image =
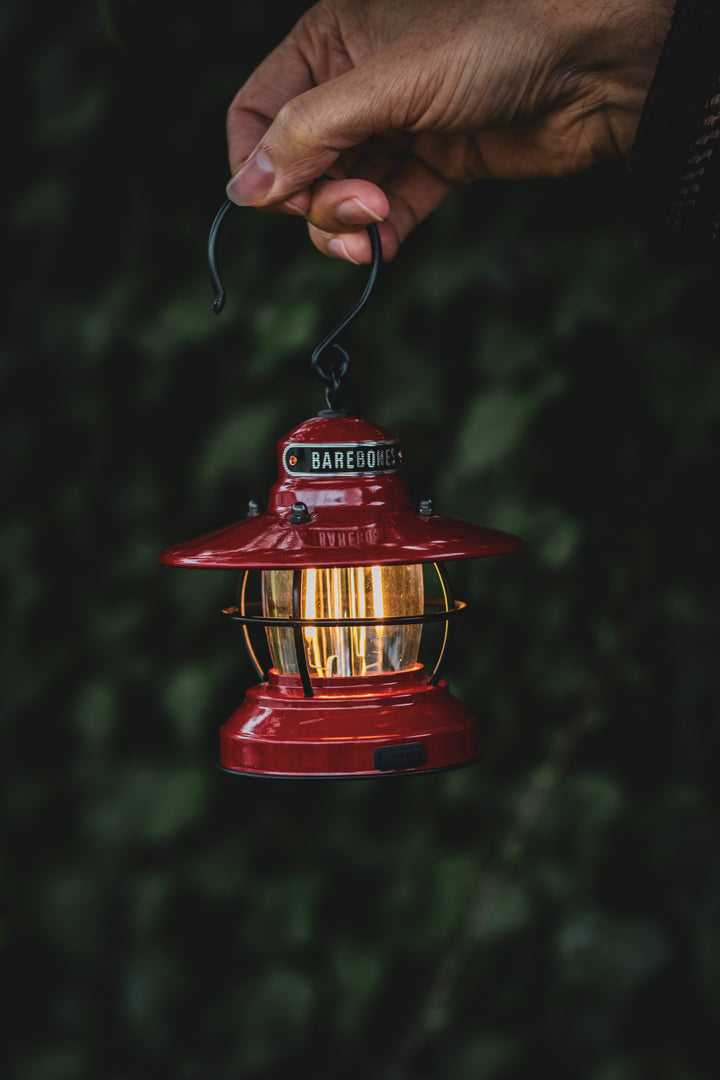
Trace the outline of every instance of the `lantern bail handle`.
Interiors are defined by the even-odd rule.
[[[332,411],[337,410],[341,385],[349,367],[349,355],[335,340],[357,319],[365,308],[375,287],[382,258],[382,249],[377,225],[371,223],[367,228],[371,246],[371,269],[365,288],[360,298],[348,313],[314,350],[311,356],[311,366],[325,384],[328,408]],[[235,204],[227,198],[214,218],[208,237],[208,268],[211,282],[215,295],[211,310],[216,314],[220,314],[225,306],[226,294],[218,269],[216,251],[219,233],[227,212]],[[337,350],[341,357],[340,362],[326,368],[321,365],[323,354],[330,348]],[[333,179],[323,175],[322,180]]]

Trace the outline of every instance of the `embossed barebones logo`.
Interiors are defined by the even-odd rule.
[[[402,453],[397,442],[326,444],[294,444],[287,447],[283,455],[283,465],[288,474],[298,476],[384,474],[398,472],[402,461]]]

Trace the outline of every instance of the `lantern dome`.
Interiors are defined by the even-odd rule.
[[[302,423],[278,442],[278,479],[270,490],[267,509],[258,513],[256,506],[245,519],[166,550],[159,558],[166,565],[222,569],[318,568],[367,565],[395,565],[487,557],[511,552],[521,545],[520,539],[507,533],[434,513],[429,500],[416,507],[400,472],[403,456],[398,440],[378,426],[356,416],[328,411]]]

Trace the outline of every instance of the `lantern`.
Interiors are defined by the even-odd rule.
[[[278,477],[263,512],[255,502],[245,520],[167,550],[160,558],[165,565],[242,570],[238,604],[225,610],[229,620],[239,623],[261,681],[220,731],[220,767],[228,771],[258,776],[331,778],[380,776],[451,768],[474,760],[478,754],[476,719],[451,695],[442,674],[452,621],[464,605],[452,597],[445,561],[501,554],[515,549],[521,542],[511,535],[434,513],[429,499],[414,507],[399,471],[403,456],[397,441],[376,424],[330,409],[295,428],[278,444]],[[423,624],[437,619],[444,624],[443,645],[430,673],[417,661]],[[254,624],[265,628],[271,661],[269,672],[262,669],[247,630]],[[438,603],[424,599],[423,563],[434,566],[441,596]],[[256,615],[247,602],[249,571],[261,571],[261,607]]]
[[[165,565],[242,570],[237,604],[224,610],[228,620],[239,624],[260,681],[220,731],[220,767],[230,773],[279,778],[362,778],[437,771],[469,763],[478,756],[477,723],[442,680],[452,621],[465,605],[452,597],[445,561],[498,555],[516,549],[521,542],[513,536],[435,513],[430,499],[414,506],[400,473],[402,453],[396,439],[377,426],[338,408],[338,399],[349,356],[334,340],[363,310],[375,284],[382,255],[377,228],[369,226],[372,260],[370,278],[358,303],[312,353],[312,367],[325,383],[328,408],[292,431],[278,445],[278,478],[270,493],[266,509],[251,501],[246,519],[163,552],[159,560]],[[212,224],[208,249],[210,275],[216,294],[212,309],[219,314],[226,299],[214,257],[219,228],[232,204],[226,200]],[[441,652],[428,673],[418,659],[423,624],[437,620],[444,628]],[[248,633],[253,625],[265,628],[271,663],[265,672]],[[423,565],[433,566],[441,596],[425,599]],[[260,571],[260,602],[248,601],[250,572]],[[325,359],[335,349],[335,365]]]

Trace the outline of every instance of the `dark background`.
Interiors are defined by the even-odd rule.
[[[268,1080],[279,1077],[481,1080],[695,1080],[716,1075],[720,964],[718,565],[718,256],[668,251],[649,236],[618,170],[562,181],[478,185],[457,195],[414,235],[384,274],[370,314],[348,335],[354,366],[346,402],[402,438],[413,494],[432,493],[440,510],[522,534],[521,555],[455,567],[457,592],[472,604],[449,672],[454,692],[480,715],[484,760],[473,769],[394,782],[300,784],[233,779],[215,771],[217,731],[253,679],[238,637],[216,615],[234,595],[233,575],[170,571],[155,564],[161,548],[238,518],[273,480],[275,439],[323,404],[307,364],[311,348],[360,292],[366,272],[322,258],[305,239],[303,222],[233,210],[222,248],[230,301],[221,319],[211,316],[204,260],[206,233],[227,181],[223,114],[237,87],[304,8],[302,4],[103,3],[6,6],[2,12],[6,235],[2,373],[3,767],[4,828],[2,950],[9,985],[3,1046],[12,1080]]]

